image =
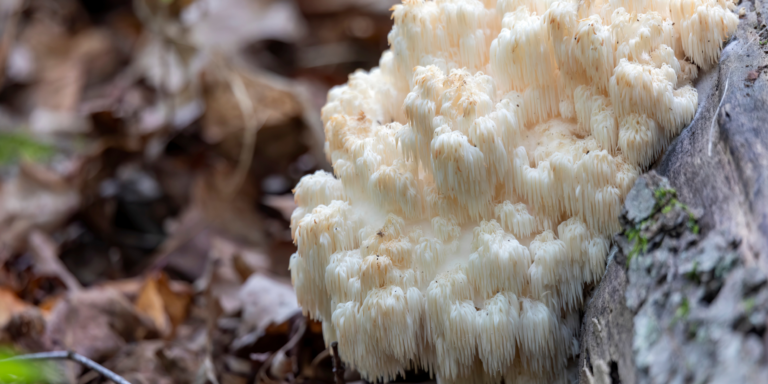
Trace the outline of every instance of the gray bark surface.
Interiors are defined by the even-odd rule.
[[[671,145],[652,171],[640,178],[626,199],[621,219],[623,231],[615,237],[603,280],[589,295],[583,318],[578,366],[580,383],[768,383],[768,287],[766,280],[768,269],[768,53],[768,46],[759,43],[768,40],[764,16],[768,14],[768,0],[740,3],[749,10],[741,20],[737,33],[724,49],[718,67],[702,73],[696,85],[699,95],[699,108],[693,121]]]

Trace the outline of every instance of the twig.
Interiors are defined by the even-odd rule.
[[[327,349],[318,354],[311,362],[309,366],[313,369],[312,370],[316,369],[317,365],[325,359],[330,356],[331,352]]]
[[[84,356],[71,351],[53,351],[51,352],[46,352],[21,355],[6,359],[0,360],[0,363],[6,362],[17,361],[44,360],[69,360],[77,362],[99,373],[110,380],[118,384],[131,384],[130,382],[94,361]]]
[[[333,371],[335,378],[335,384],[345,384],[344,375],[345,370],[342,362],[338,352],[338,342],[334,340],[331,344],[333,363]]]
[[[301,340],[305,333],[307,328],[307,320],[302,316],[299,323],[299,329],[291,338],[287,343],[276,352],[270,355],[268,359],[264,361],[256,376],[256,383],[271,383],[275,382],[268,377],[267,372],[268,369],[271,365],[273,358],[279,353],[284,353],[292,348]]]
[[[714,112],[712,120],[709,134],[708,155],[711,157],[713,137],[714,125],[718,115],[721,107],[726,95],[729,82],[729,78],[727,78],[722,96],[717,108]]]
[[[251,165],[253,154],[255,149],[257,133],[266,119],[260,119],[255,110],[253,101],[250,96],[243,80],[238,73],[231,69],[228,69],[228,73],[227,80],[243,117],[244,125],[244,136],[237,167],[229,186],[229,193],[234,194],[246,177]]]

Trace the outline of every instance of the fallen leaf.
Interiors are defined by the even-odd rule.
[[[0,328],[3,328],[10,321],[14,314],[19,313],[32,306],[31,305],[23,301],[13,292],[0,286]]]
[[[5,326],[0,327],[0,345],[5,344],[11,344],[28,352],[39,352],[47,349],[44,341],[46,322],[42,311],[32,306],[26,308],[13,314]],[[0,312],[4,312],[1,308]]]
[[[167,275],[161,274],[158,287],[159,291],[164,303],[164,307],[170,319],[174,329],[183,323],[186,319],[189,312],[189,308],[193,294],[193,288],[186,283],[178,281],[170,281]]]
[[[211,247],[209,257],[209,268],[212,268],[209,286],[210,293],[217,301],[224,314],[231,315],[242,309],[242,304],[238,292],[243,282],[234,265],[234,254],[230,252],[231,248],[227,241],[218,237],[214,237],[211,243]]]
[[[163,273],[153,274],[147,277],[139,293],[135,303],[137,310],[151,319],[162,336],[167,337],[173,335],[176,328],[186,319],[192,295],[192,291],[190,287],[178,285],[175,290],[171,285],[168,277]]]
[[[326,0],[322,1],[314,0],[298,0],[297,2],[304,13],[336,13],[351,9],[360,10],[369,12],[389,14],[391,7],[399,3],[399,0]]]
[[[294,200],[293,194],[285,194],[283,195],[266,195],[262,200],[264,204],[275,209],[279,211],[286,220],[290,221],[291,216],[293,212],[297,206]]]
[[[217,143],[232,135],[240,139],[245,126],[245,121],[229,79],[217,74],[218,69],[212,68],[205,84],[206,88],[206,101],[207,109],[204,117],[203,136],[209,143]],[[233,69],[234,75],[238,77],[245,88],[250,103],[258,108],[259,116],[264,119],[263,126],[274,126],[284,124],[291,119],[301,116],[302,106],[292,89],[276,79],[265,74],[258,75],[239,69]]]
[[[49,317],[46,332],[46,340],[52,349],[64,349],[71,350],[97,361],[102,361],[114,355],[126,343],[140,340],[157,335],[157,331],[151,323],[145,319],[126,298],[117,291],[103,288],[91,288],[82,291],[69,293],[55,305]]]
[[[237,334],[241,336],[253,331],[263,331],[272,324],[278,325],[287,321],[293,316],[300,312],[293,287],[287,281],[279,280],[263,274],[253,274],[243,285],[239,292],[238,297],[243,304],[242,321]]]
[[[211,251],[215,257],[224,260],[231,261],[232,266],[242,281],[244,281],[250,276],[257,271],[266,272],[270,270],[271,266],[270,260],[263,250],[249,247],[222,237],[215,237],[211,245]]]
[[[19,71],[14,64],[14,72],[19,72],[23,76],[16,76],[33,81],[34,107],[29,124],[31,131],[43,135],[52,135],[62,133],[84,133],[91,129],[90,122],[85,115],[79,114],[78,109],[86,84],[103,78],[114,70],[119,60],[108,33],[97,28],[87,28],[76,34],[70,34],[65,25],[40,20],[36,19],[26,27],[19,40],[20,46],[30,52],[26,71]]]
[[[59,254],[58,245],[46,234],[38,230],[32,230],[29,236],[29,248],[34,258],[34,272],[36,276],[52,276],[61,279],[64,283],[69,291],[77,291],[83,288],[78,281],[59,259]]]
[[[202,212],[192,207],[182,212],[178,219],[172,221],[172,225],[168,226],[168,238],[162,243],[157,252],[155,265],[156,269],[162,269],[170,272],[176,276],[181,276],[187,280],[193,281],[199,279],[205,271],[209,251],[211,242],[212,232],[208,227]]]
[[[261,216],[253,202],[258,200],[259,191],[255,188],[253,179],[247,178],[235,191],[231,187],[235,171],[232,166],[224,162],[220,162],[215,164],[196,180],[192,193],[192,207],[199,210],[208,226],[217,233],[232,239],[251,245],[260,245],[264,243],[264,224]]]
[[[112,358],[103,365],[109,369],[113,370],[116,374],[120,375],[131,383],[146,383],[169,384],[174,383],[174,379],[163,370],[162,365],[158,361],[157,355],[162,348],[164,342],[159,340],[149,340],[127,345],[124,347]]]
[[[149,340],[127,345],[120,350],[118,354],[104,364],[108,368],[132,383],[172,384],[176,383],[193,383],[196,371],[201,362],[200,355],[193,350],[184,350],[175,345],[168,345],[168,342],[157,340]]]
[[[163,300],[159,291],[157,279],[151,278],[145,279],[145,283],[140,292],[135,304],[138,311],[152,320],[155,326],[163,337],[168,337],[171,333],[172,328],[169,316],[165,310]]]
[[[74,185],[60,176],[38,165],[22,162],[17,176],[0,185],[0,243],[12,249],[17,249],[26,242],[28,234],[35,228],[45,230],[56,228],[75,212],[80,203],[80,197]]]
[[[293,2],[280,1],[248,0],[198,0],[184,10],[181,16],[182,22],[191,30],[190,37],[195,45],[204,50],[216,50],[222,52],[233,52],[247,44],[255,41],[268,39],[289,42],[295,41],[305,34],[306,27],[297,7]]]

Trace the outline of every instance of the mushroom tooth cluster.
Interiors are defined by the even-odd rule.
[[[686,54],[697,64],[703,68],[710,68],[718,62],[721,49],[719,44],[711,44],[711,41],[721,42],[731,36],[738,23],[738,19],[732,11],[735,7],[734,2],[723,0],[672,0],[669,5],[672,21],[680,24],[679,31],[680,31],[682,47]]]
[[[382,55],[377,69],[352,73],[347,84],[332,89],[322,113],[326,136],[326,153],[333,166],[333,174],[321,171],[304,177],[294,189],[297,207],[291,218],[291,231],[298,249],[289,262],[298,300],[309,317],[322,321],[325,341],[339,341],[341,357],[371,381],[389,381],[411,369],[427,370],[444,383],[563,382],[567,362],[578,352],[579,313],[584,303],[583,287],[600,282],[611,235],[618,230],[619,208],[641,170],[651,165],[695,115],[698,94],[690,84],[702,69],[716,64],[724,40],[734,33],[738,19],[729,0],[433,0],[407,0],[393,8],[394,27],[389,35],[390,49]]]

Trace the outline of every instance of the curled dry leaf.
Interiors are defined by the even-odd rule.
[[[162,336],[167,337],[173,335],[175,330],[187,317],[192,296],[192,289],[178,281],[174,288],[166,274],[162,273],[148,275],[141,289],[138,294],[135,304],[137,311],[151,319],[157,329]]]
[[[169,336],[172,328],[169,317],[165,310],[163,300],[159,292],[157,279],[148,278],[141,290],[135,304],[138,311],[148,317],[154,324],[157,329],[163,337]]]

